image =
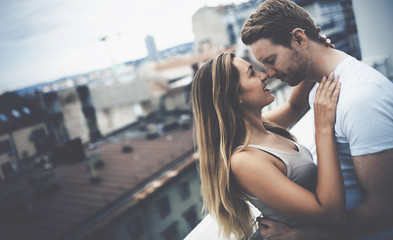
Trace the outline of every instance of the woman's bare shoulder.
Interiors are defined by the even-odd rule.
[[[261,167],[265,165],[271,164],[274,157],[271,155],[265,152],[255,148],[251,147],[247,147],[243,149],[235,151],[232,155],[230,159],[231,168],[234,173],[244,170],[248,168]]]

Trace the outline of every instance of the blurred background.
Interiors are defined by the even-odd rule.
[[[35,239],[46,240],[95,239],[99,240],[158,239],[200,239],[189,235],[207,216],[203,212],[192,127],[192,117],[189,96],[193,76],[203,62],[223,51],[230,51],[247,60],[259,69],[264,70],[240,39],[240,32],[244,23],[264,0],[235,1],[203,0],[186,1],[178,0],[147,0],[143,1],[107,0],[94,1],[60,0],[1,0],[0,6],[0,239],[15,240]],[[393,48],[391,44],[393,20],[393,0],[294,0],[310,12],[317,24],[339,49],[372,66],[389,78],[393,78]],[[269,86],[276,99],[266,111],[285,102],[290,95],[291,89],[276,79],[270,79]],[[206,239],[218,239],[212,234]]]

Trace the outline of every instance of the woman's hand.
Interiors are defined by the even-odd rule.
[[[322,79],[317,89],[316,94],[314,101],[314,108],[315,126],[316,130],[326,130],[330,132],[334,131],[334,127],[336,116],[336,111],[337,105],[341,84],[338,82],[339,76],[335,76],[332,72],[327,78],[325,77]]]
[[[328,38],[327,37],[325,34],[323,34],[319,36],[320,40],[325,44],[325,46],[332,48],[335,48],[335,45],[330,42],[332,41]],[[321,29],[319,26],[317,29],[318,33],[320,33]]]

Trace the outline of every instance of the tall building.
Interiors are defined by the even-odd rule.
[[[148,53],[148,59],[151,61],[157,61],[159,58],[159,53],[156,47],[155,41],[153,36],[149,35],[148,34],[145,38],[145,42]]]
[[[194,37],[195,35],[194,45],[196,52],[201,53],[213,50],[218,50],[231,47],[239,41],[241,29],[244,23],[253,11],[257,9],[258,5],[263,1],[258,0],[256,1],[250,1],[237,5],[233,4],[229,5],[222,5],[214,7],[204,7],[199,9],[192,17],[192,22]]]
[[[242,27],[251,14],[255,12],[258,6],[264,1],[260,0],[245,2],[238,5],[232,4],[213,7],[205,7],[201,8],[193,15],[192,22],[195,39],[194,43],[195,49],[198,53],[203,53],[210,50],[221,50],[236,45],[242,45],[240,38]],[[336,46],[336,48],[345,52],[359,59],[361,58],[356,24],[352,7],[352,0],[333,0],[329,1],[323,0],[294,0],[294,2],[303,7],[312,15],[317,25],[322,28],[322,32],[328,36]]]
[[[317,0],[312,1],[297,1],[297,3],[309,12],[318,26],[322,29],[321,33],[326,34],[329,39],[335,44],[336,48],[360,60],[361,56],[359,44],[357,28],[351,1],[349,0],[335,0],[331,1]]]

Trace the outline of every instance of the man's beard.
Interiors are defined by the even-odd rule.
[[[285,81],[288,85],[292,87],[296,86],[301,82],[306,79],[307,74],[308,70],[309,64],[306,58],[304,57],[299,53],[294,51],[290,59],[291,64],[288,69],[288,73],[287,75],[288,79],[289,80]]]

